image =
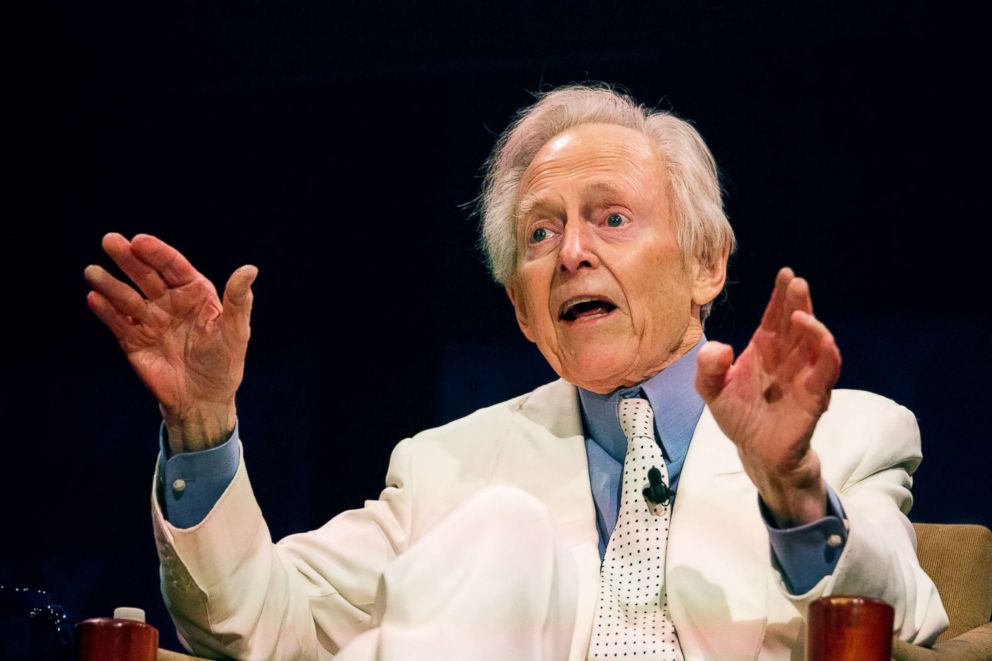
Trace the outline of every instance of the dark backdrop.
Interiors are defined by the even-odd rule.
[[[76,3],[46,1],[21,8],[6,25],[14,68],[6,88],[9,190],[3,236],[3,364],[0,407],[4,477],[0,582],[51,588],[78,619],[107,614],[120,603],[144,606],[170,646],[177,646],[160,600],[148,509],[159,415],[110,335],[85,308],[84,265],[104,262],[98,243],[104,231],[155,233],[178,247],[218,285],[242,262],[260,266],[246,378],[239,397],[241,427],[254,486],[275,537],[318,526],[337,512],[378,495],[391,447],[402,437],[531,388],[553,376],[519,334],[503,292],[488,281],[475,245],[475,221],[466,207],[478,192],[480,167],[496,135],[536,89],[590,78],[620,83],[641,100],[674,110],[695,122],[718,158],[740,247],[732,261],[729,295],[708,326],[708,336],[743,346],[758,320],[776,268],[787,263],[811,281],[818,313],[836,333],[845,361],[840,385],[877,391],[911,407],[919,417],[927,460],[917,475],[914,520],[990,523],[987,378],[991,356],[986,276],[987,112],[976,96],[988,75],[982,20],[929,2],[634,3],[621,10],[599,2],[527,3],[254,2]]]

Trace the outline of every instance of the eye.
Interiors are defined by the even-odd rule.
[[[530,238],[532,243],[538,243],[548,238],[551,234],[548,228],[540,227],[533,230]]]
[[[612,213],[607,216],[605,223],[608,227],[614,228],[622,226],[627,220],[624,216],[618,213]]]

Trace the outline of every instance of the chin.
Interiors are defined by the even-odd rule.
[[[632,362],[628,357],[625,361],[619,356],[599,351],[590,354],[580,355],[562,364],[561,369],[556,370],[562,378],[572,384],[597,393],[608,393],[622,386],[632,385],[643,380],[636,377],[632,369]]]

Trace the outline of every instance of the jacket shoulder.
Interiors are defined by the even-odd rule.
[[[559,380],[540,386],[534,390],[477,410],[465,416],[439,426],[424,430],[401,442],[410,449],[422,450],[432,446],[448,446],[454,444],[472,443],[475,448],[480,450],[488,444],[498,442],[511,429],[534,422],[541,424],[541,420],[533,420],[558,403],[575,400],[575,388],[563,381]]]
[[[574,388],[567,386],[563,388],[553,383],[530,392],[479,410],[441,426],[423,431],[400,442],[393,450],[386,479],[387,487],[403,488],[410,500],[416,493],[417,531],[425,531],[454,505],[459,503],[492,480],[508,440],[527,438],[528,428],[540,424],[531,418],[535,410],[543,412],[554,408],[541,399],[555,400],[566,396],[570,387],[574,399]],[[545,427],[542,436],[549,431]]]
[[[423,442],[430,439],[441,440],[449,438],[463,438],[466,431],[470,430],[474,436],[485,435],[503,430],[507,424],[523,424],[526,419],[533,419],[560,405],[567,406],[575,401],[575,388],[563,381],[559,380],[541,386],[532,391],[477,410],[464,417],[456,419],[443,425],[425,430],[413,436],[410,440],[416,442]]]
[[[922,458],[919,429],[915,415],[907,408],[884,396],[865,391],[838,389],[832,393],[830,405],[817,424],[813,439],[813,446],[822,460],[825,475],[833,475],[836,480],[830,480],[836,487],[857,481],[886,468],[900,467],[910,474],[917,468]]]
[[[850,435],[868,432],[878,433],[886,431],[904,435],[918,435],[916,416],[907,408],[884,396],[871,392],[859,390],[838,389],[832,392],[830,404],[817,426],[817,432],[825,431]]]

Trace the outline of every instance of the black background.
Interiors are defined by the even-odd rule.
[[[310,528],[378,493],[391,447],[404,436],[524,391],[554,376],[518,332],[503,292],[488,280],[475,244],[475,221],[466,207],[478,192],[481,166],[497,134],[535,90],[590,79],[622,84],[643,102],[668,108],[694,121],[718,158],[740,247],[731,264],[729,294],[706,328],[709,337],[742,346],[758,321],[776,269],[786,263],[810,279],[817,311],[837,336],[845,361],[840,386],[874,390],[910,407],[919,416],[926,460],[917,475],[913,520],[990,523],[987,378],[991,358],[987,288],[987,110],[979,98],[988,76],[982,17],[930,2],[668,3],[461,3],[309,2],[31,3],[6,22],[13,74],[5,86],[7,152],[3,282],[2,466],[0,582],[56,591],[76,620],[105,614],[121,604],[144,606],[168,647],[178,647],[160,599],[148,507],[159,414],[107,332],[85,307],[84,266],[103,262],[98,240],[107,231],[155,233],[179,248],[219,286],[243,262],[260,266],[246,378],[239,396],[240,423],[254,488],[275,537]]]

